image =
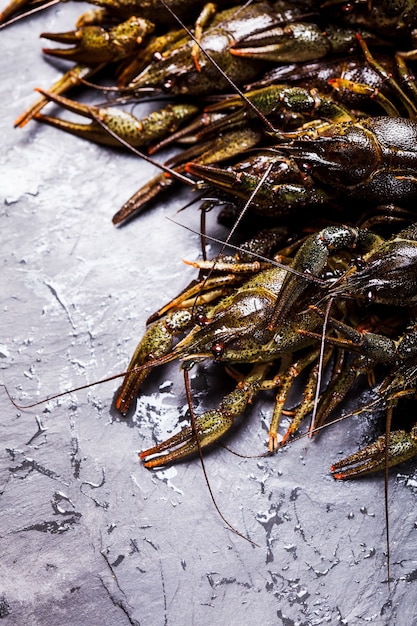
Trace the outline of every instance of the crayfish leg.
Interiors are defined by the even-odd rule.
[[[298,429],[304,418],[313,410],[316,394],[317,385],[320,378],[320,368],[325,368],[333,352],[332,348],[325,350],[322,364],[319,359],[314,365],[310,373],[304,389],[303,399],[296,411],[287,430],[282,439],[281,443],[282,447],[288,440]],[[311,363],[314,358],[319,356],[319,350],[311,353],[312,358]]]
[[[278,429],[280,420],[284,406],[295,379],[318,357],[318,350],[311,350],[304,356],[294,363],[292,363],[283,375],[279,374],[271,381],[267,381],[263,387],[280,387],[276,396],[274,408],[269,431],[268,448],[271,453],[275,452],[279,448],[278,439]]]
[[[203,8],[195,23],[195,27],[194,34],[195,40],[193,45],[191,55],[196,69],[199,73],[201,69],[198,58],[200,51],[200,41],[203,33],[203,29],[211,19],[214,14],[215,14],[217,9],[214,3],[208,2]]]

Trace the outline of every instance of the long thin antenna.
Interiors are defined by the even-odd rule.
[[[326,333],[328,321],[330,314],[331,307],[333,303],[333,298],[330,298],[327,303],[324,316],[323,327],[320,345],[320,351],[318,365],[318,373],[316,387],[313,410],[311,418],[310,426],[309,431],[313,432],[313,427],[316,418],[318,407],[323,370],[323,365],[325,348],[326,340]]]
[[[269,175],[272,168],[272,164],[270,164],[247,201],[245,205],[240,212],[238,218],[235,222],[222,246],[217,256],[217,257],[221,256],[225,249],[229,245],[229,241],[230,241],[243,218],[254,199]],[[215,260],[213,265],[205,278],[202,288],[204,288],[205,283],[207,282],[214,271],[216,266],[217,260]],[[204,233],[204,242],[207,237],[206,233]],[[199,296],[196,296],[196,303]]]
[[[245,251],[256,259],[282,269],[297,276],[304,278],[304,279],[323,286],[327,285],[327,281],[311,274],[306,274],[291,267],[252,251],[246,250]],[[231,243],[206,234],[205,238],[210,241],[222,245],[238,252],[242,250],[240,247]],[[171,217],[167,216],[166,219],[182,227],[196,235],[200,235],[199,231],[178,221]]]
[[[58,398],[102,384],[109,382],[135,372],[138,372],[168,363],[176,358],[176,354],[170,351],[170,353],[158,359],[155,359],[144,364],[110,376],[74,388],[48,396],[43,399],[27,405],[18,404],[11,395],[7,387],[4,383],[0,383],[0,388],[3,388],[9,400],[14,407],[20,410],[26,410]]]
[[[186,32],[197,45],[199,49],[213,66],[229,84],[233,89],[242,99],[245,103],[255,114],[259,118],[260,118],[270,132],[276,132],[276,130],[269,121],[250,100],[218,64],[207,51],[203,48],[198,40],[190,30],[168,5],[164,0],[160,0],[160,2]]]
[[[4,22],[0,23],[0,30],[27,17],[59,3],[62,0],[50,0],[49,2],[43,3],[31,9],[13,17]],[[5,13],[7,17],[7,12],[5,11],[2,13],[0,13],[0,19],[4,19]]]
[[[389,454],[390,436],[392,420],[393,410],[392,406],[388,406],[386,417],[385,440],[385,451],[384,486],[385,517],[386,539],[387,563],[387,577],[388,591],[390,591],[390,547],[389,524],[388,492],[389,467],[388,466]]]
[[[245,540],[255,547],[260,547],[255,542],[237,530],[233,526],[225,517],[218,506],[211,487],[206,469],[199,438],[195,415],[193,406],[191,389],[188,370],[184,368],[184,379],[187,401],[190,413],[191,425],[196,442],[201,465],[209,493],[217,512],[222,520],[233,533]]]

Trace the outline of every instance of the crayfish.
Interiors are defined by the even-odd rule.
[[[186,369],[207,358],[230,364],[251,363],[252,368],[247,376],[239,376],[237,388],[223,400],[218,408],[201,415],[196,421],[197,434],[191,427],[183,429],[179,434],[141,454],[147,467],[155,467],[184,457],[202,447],[211,444],[227,432],[235,420],[262,389],[278,389],[269,435],[269,448],[272,452],[278,448],[278,422],[292,382],[306,368],[317,360],[318,352],[313,340],[320,340],[320,335],[315,332],[321,324],[321,318],[314,309],[318,302],[337,295],[351,299],[372,298],[377,303],[394,304],[398,301],[391,288],[404,277],[409,277],[401,306],[415,305],[417,297],[416,272],[417,231],[415,224],[385,242],[368,230],[348,227],[329,227],[308,238],[300,247],[289,267],[280,264],[264,269],[249,262],[247,270],[254,275],[241,285],[241,259],[217,259],[211,264],[194,264],[200,268],[214,268],[214,275],[193,285],[157,313],[138,346],[129,366],[129,370],[116,401],[116,409],[126,414],[145,377],[155,367],[178,358]],[[379,391],[381,404],[389,405],[402,395],[412,395],[415,391],[417,352],[417,336],[413,326],[397,341],[382,335],[359,332],[342,321],[331,318],[328,326],[346,338],[326,337],[327,344],[360,354],[355,362],[340,374],[335,373],[318,406],[311,432],[320,428],[330,413],[336,409],[359,375],[368,372],[381,363],[394,369],[383,381]],[[414,428],[411,434],[394,433],[388,461],[392,465],[417,455],[417,441]],[[336,473],[337,478],[345,478],[383,467],[383,446],[379,445],[377,454],[373,446],[353,458],[366,461],[358,468]],[[357,258],[352,259],[352,264],[339,279],[331,275],[330,267],[337,262],[334,255],[342,250],[363,250],[359,268]],[[311,403],[304,402],[294,417],[284,440],[296,429],[305,413],[311,409]],[[300,355],[284,374],[275,363],[287,353]],[[332,466],[336,470],[353,461],[352,457]],[[185,333],[185,337],[173,348],[173,337]],[[340,307],[342,318],[346,315],[345,307]]]
[[[174,145],[176,152],[160,165],[162,172],[135,193],[113,217],[114,224],[127,223],[180,181],[208,198],[206,205],[226,204],[251,231],[251,240],[234,255],[195,261],[199,276],[188,288],[153,315],[135,352],[116,400],[117,411],[127,416],[146,377],[154,368],[179,360],[184,372],[209,359],[236,381],[235,389],[175,436],[140,453],[146,467],[158,467],[193,454],[223,437],[259,393],[274,390],[275,397],[267,443],[269,453],[275,452],[300,429],[307,414],[313,414],[308,434],[313,437],[353,390],[360,376],[370,380],[375,400],[352,411],[357,413],[383,408],[390,416],[403,397],[410,398],[416,394],[417,339],[416,334],[416,231],[414,205],[417,195],[417,107],[413,70],[416,19],[415,2],[353,3],[301,1],[297,2],[254,2],[240,7],[232,2],[217,13],[212,7],[197,15],[200,3],[182,3],[182,18],[187,24],[176,24],[170,12],[122,3],[96,2],[105,9],[82,18],[73,32],[43,35],[47,39],[72,46],[64,49],[46,49],[44,53],[77,63],[48,89],[38,89],[42,97],[15,122],[18,127],[33,119],[107,146],[148,149],[145,159]],[[334,478],[345,479],[391,466],[417,455],[417,426],[408,431],[394,430],[358,452],[331,465]],[[112,105],[83,105],[62,95],[74,87],[85,87],[93,76],[104,76],[117,94]],[[283,435],[278,430],[294,380],[306,376],[304,395]],[[147,116],[136,116],[118,106],[141,103],[156,96],[164,100],[163,106]],[[40,112],[52,104],[89,119],[89,124],[69,121]],[[268,233],[254,239],[255,225],[260,218],[268,220]],[[276,225],[287,227],[288,239],[275,238]],[[392,329],[385,331],[385,321],[393,317]],[[403,219],[414,224],[399,231]],[[2,17],[21,8],[17,2]],[[368,321],[375,309],[375,328]]]

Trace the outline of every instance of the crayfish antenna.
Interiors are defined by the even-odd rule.
[[[319,405],[320,390],[323,372],[323,367],[326,339],[327,327],[331,309],[333,302],[332,297],[328,302],[325,311],[320,344],[320,350],[318,366],[318,374],[313,409],[310,423],[309,432],[309,439],[313,435],[315,423]]]
[[[185,31],[189,37],[193,40],[195,45],[199,50],[217,70],[244,102],[255,114],[263,123],[269,132],[275,133],[276,129],[257,107],[250,101],[242,91],[227,74],[201,45],[198,39],[175,13],[170,7],[165,0],[161,0],[159,1]]]
[[[84,390],[124,377],[128,374],[132,374],[134,372],[138,372],[149,369],[149,364],[146,364],[103,378],[65,391],[53,394],[35,402],[26,405],[20,404],[15,401],[8,388],[4,383],[0,383],[0,388],[3,388],[9,400],[14,407],[19,410],[27,410],[64,396]],[[171,354],[167,356],[170,358],[165,357],[152,361],[152,365],[160,365],[172,360]]]
[[[208,476],[200,443],[197,428],[195,415],[192,401],[191,388],[189,379],[188,370],[184,368],[184,379],[187,401],[190,413],[191,425],[197,445],[198,453],[205,480],[211,499],[218,514],[229,529],[235,534],[248,542],[255,547],[259,547],[259,545],[236,529],[224,516],[219,507],[214,496]]]
[[[12,0],[0,14],[0,30],[36,13],[59,3],[62,0],[49,0],[49,2],[43,2],[29,10],[18,13],[19,10],[28,4],[28,0]]]
[[[386,540],[387,564],[387,577],[388,591],[390,591],[390,582],[391,578],[390,567],[390,544],[389,521],[388,491],[388,481],[389,459],[389,451],[391,427],[392,421],[393,409],[391,405],[387,410],[386,419],[385,435],[384,470],[384,496],[385,518]]]

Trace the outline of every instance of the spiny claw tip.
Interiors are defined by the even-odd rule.
[[[340,473],[333,473],[333,478],[337,480],[343,480],[347,477],[346,476],[343,472],[338,472]],[[331,466],[330,469],[330,471],[332,472],[334,471]]]
[[[163,456],[161,457],[157,457],[148,461],[143,461],[143,466],[148,469],[152,469],[162,467],[160,466],[165,465],[166,462]],[[147,451],[146,451],[139,453],[139,457],[142,461],[142,459],[148,456]]]
[[[283,446],[284,446],[288,439],[289,439],[290,435],[291,434],[289,428],[286,433],[284,435],[280,443],[281,448]]]
[[[156,465],[151,463],[153,462],[150,461],[148,462],[144,462],[143,465],[146,469],[153,469],[155,466]]]
[[[115,403],[115,407],[118,412],[124,417],[126,416],[129,410],[129,405],[126,400],[125,398],[119,396],[116,400]]]
[[[147,457],[151,456],[159,452],[159,446],[155,446],[155,447],[144,450],[139,453],[139,458],[142,460]],[[155,458],[155,459],[152,460],[155,461],[159,460]],[[148,461],[147,463],[151,463],[153,461]]]

